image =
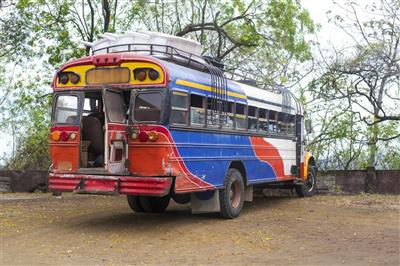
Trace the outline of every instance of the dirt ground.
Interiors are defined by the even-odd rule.
[[[263,264],[278,264],[282,265],[295,264],[317,264],[324,265],[341,264],[362,265],[369,264],[400,265],[400,196],[371,195],[339,196],[315,196],[311,198],[283,197],[257,197],[253,203],[247,203],[240,217],[233,220],[224,220],[213,214],[203,215],[191,215],[189,206],[172,203],[165,214],[137,214],[130,210],[124,197],[95,196],[64,194],[61,199],[54,197],[50,194],[0,194],[1,242],[1,265],[39,264],[44,265],[64,264],[87,265],[131,264]]]

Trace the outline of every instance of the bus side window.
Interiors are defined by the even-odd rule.
[[[277,121],[277,112],[275,111],[269,111],[269,132],[277,133],[278,132]]]
[[[248,129],[252,131],[256,131],[257,129],[257,107],[252,106],[248,106]]]
[[[234,110],[233,112],[234,103],[232,102],[226,102],[226,120],[223,120],[223,122],[222,127],[226,129],[233,129],[234,127]]]
[[[279,112],[278,115],[278,119],[277,124],[278,132],[284,134],[288,133],[287,132],[286,125],[287,127],[286,118],[286,114],[284,113]]]
[[[218,112],[216,104],[218,103],[214,102],[212,98],[208,97],[207,100],[207,127],[216,128],[220,127],[219,126],[219,119]]]
[[[174,124],[187,125],[188,123],[188,94],[184,92],[174,91],[172,92],[171,101],[171,122]]]
[[[204,126],[205,124],[205,97],[199,95],[193,94],[191,94],[190,105],[190,124],[196,126]]]
[[[289,132],[287,132],[291,135],[294,135],[295,133],[295,116],[293,115],[289,115]]]
[[[236,129],[246,129],[246,105],[238,103],[236,103],[235,114],[235,121]]]
[[[259,131],[264,132],[268,132],[268,110],[259,108],[259,127]]]

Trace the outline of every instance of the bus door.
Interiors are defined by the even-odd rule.
[[[82,92],[56,92],[54,96],[52,116],[52,125],[50,131],[50,152],[52,160],[52,170],[55,172],[74,172],[78,169],[79,165],[80,128],[80,121],[83,95]]]
[[[106,114],[105,125],[105,149],[104,153],[105,161],[105,166],[109,173],[114,174],[127,174],[127,162],[128,148],[126,135],[127,123],[127,107],[124,100],[124,96],[123,92],[106,88],[103,91],[103,102],[105,103],[104,110]]]

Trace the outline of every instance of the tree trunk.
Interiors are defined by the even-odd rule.
[[[375,167],[376,163],[376,157],[378,148],[377,145],[379,133],[379,125],[377,122],[369,127],[370,133],[370,137],[368,142],[369,148],[369,157],[367,167]],[[374,122],[379,118],[375,117],[374,120]]]

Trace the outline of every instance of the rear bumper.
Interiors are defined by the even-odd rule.
[[[136,195],[157,196],[161,197],[167,195],[171,189],[172,181],[172,177],[143,177],[121,176],[106,176],[94,175],[72,174],[50,173],[49,172],[48,187],[50,191],[66,191],[87,194],[106,194],[117,195],[121,194],[130,195]]]

